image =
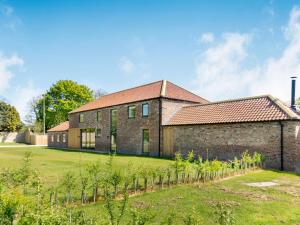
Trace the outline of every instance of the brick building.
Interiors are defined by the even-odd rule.
[[[177,150],[186,155],[188,151],[193,150],[205,158],[208,149],[208,157],[227,160],[239,155],[245,150],[261,152],[266,158],[266,165],[271,168],[291,170],[300,170],[300,138],[299,134],[300,118],[296,113],[277,99],[268,95],[212,103],[168,81],[160,81],[102,96],[94,101],[80,107],[69,114],[69,121],[59,125],[48,131],[49,137],[49,147],[66,147],[76,149],[88,148],[103,152],[115,150],[119,153],[168,157],[172,157]]]

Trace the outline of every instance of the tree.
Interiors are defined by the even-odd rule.
[[[45,95],[37,99],[34,105],[33,109],[36,115],[36,121],[42,124],[43,120],[43,110],[44,98],[45,100],[45,110],[46,114],[45,123],[47,130],[68,119],[68,113],[82,105],[87,103],[93,100],[93,91],[85,85],[81,85],[74,81],[70,80],[60,80],[53,84],[50,88]]]
[[[20,116],[15,107],[8,104],[2,101],[0,101],[0,131],[7,131],[9,132],[18,130],[20,128],[21,124]]]

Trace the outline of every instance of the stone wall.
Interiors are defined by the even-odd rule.
[[[283,126],[283,147],[284,145],[283,152],[283,156],[284,154],[283,160],[283,164],[284,170],[295,171],[300,174],[300,122],[298,121],[289,121],[287,122],[282,122]]]
[[[25,135],[24,133],[12,132],[0,132],[0,142],[3,143],[14,143],[12,142],[20,143],[24,143],[25,141]]]
[[[261,122],[259,123],[245,123],[225,124],[203,125],[165,126],[164,129],[164,133],[168,134],[163,138],[164,152],[164,156],[170,156],[174,154],[174,152],[178,151],[185,155],[193,149],[196,154],[200,154],[204,158],[206,158],[208,148],[208,157],[211,159],[228,160],[232,159],[236,156],[239,157],[246,149],[250,152],[256,151],[262,153],[266,158],[266,167],[280,169],[281,161],[281,157],[280,126],[279,122]],[[286,143],[290,143],[291,147],[286,146],[286,151],[290,151],[293,147],[295,155],[299,154],[299,149],[294,148],[295,144],[291,141],[294,131],[295,131],[294,126],[289,124],[285,129],[290,129],[289,134],[285,133],[286,137]],[[292,163],[287,160],[286,158],[286,163]],[[291,159],[290,155],[288,158]]]
[[[48,147],[63,148],[67,148],[68,146],[68,132],[66,131],[62,132],[49,132],[48,135]],[[63,139],[63,135],[64,133],[66,138],[64,143]],[[59,141],[57,141],[57,138],[59,138]]]
[[[110,113],[111,109],[117,109],[118,120],[117,125],[117,152],[129,154],[142,154],[142,129],[149,129],[150,143],[150,156],[158,156],[159,146],[159,99],[154,99],[152,100],[144,101],[111,107],[83,112],[84,116],[84,122],[80,123],[79,120],[79,113],[69,114],[69,120],[70,128],[79,128],[83,129],[88,128],[97,128],[101,129],[101,133],[100,137],[96,137],[96,150],[103,151],[110,151]],[[133,105],[136,105],[136,115],[133,119],[128,118],[128,107]],[[142,103],[149,103],[149,117],[142,117]],[[97,112],[100,112],[101,121],[97,122]]]

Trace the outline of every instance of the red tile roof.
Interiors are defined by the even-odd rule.
[[[189,106],[184,107],[173,116],[165,125],[177,125],[200,124],[232,123],[237,122],[271,121],[278,120],[283,120],[298,119],[299,121],[299,116],[286,106],[279,100],[271,96],[267,95],[268,96],[260,96],[241,99],[231,100],[211,103],[199,105]]]
[[[67,131],[69,128],[69,121],[64,121],[66,122],[63,122],[56,126],[48,130],[48,132],[58,132]]]
[[[168,81],[156,81],[158,82],[151,83],[121,91],[106,95],[100,97],[94,101],[86,104],[70,112],[73,113],[95,109],[108,107],[127,103],[147,100],[162,97],[173,99],[182,100],[199,103],[207,103],[208,101],[172,83]]]

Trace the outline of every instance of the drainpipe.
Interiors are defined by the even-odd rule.
[[[162,125],[161,127],[162,121],[162,112],[161,114],[162,108],[162,101],[160,96],[159,101],[159,129],[158,133],[159,131],[159,135],[158,146],[159,144],[158,149],[158,156],[161,157],[161,131]]]
[[[283,133],[284,123],[283,125],[282,121],[279,122],[280,126],[280,149],[281,161],[280,170],[283,171],[284,169],[284,142]]]

